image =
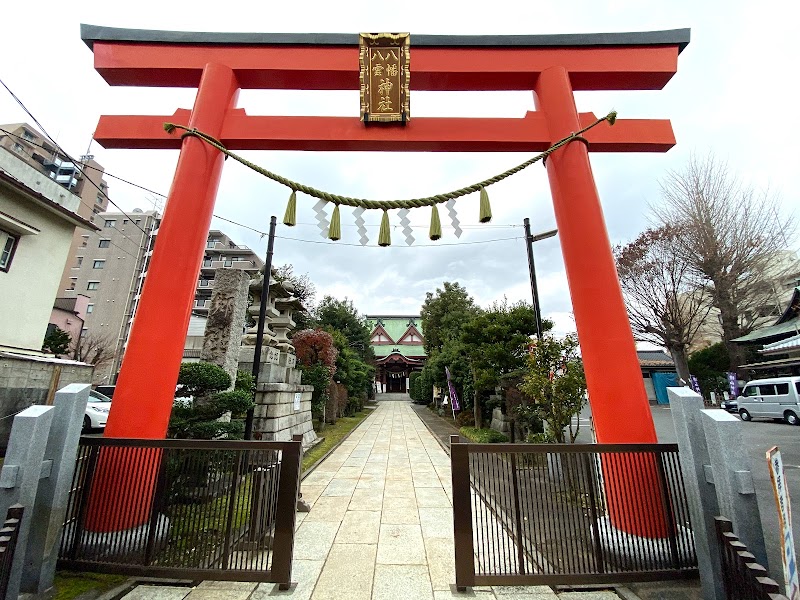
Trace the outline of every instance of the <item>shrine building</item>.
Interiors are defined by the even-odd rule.
[[[377,315],[365,317],[371,330],[371,343],[376,359],[376,388],[378,392],[397,393],[407,392],[409,388],[409,377],[412,371],[421,371],[427,358],[423,345],[424,341],[420,316]]]

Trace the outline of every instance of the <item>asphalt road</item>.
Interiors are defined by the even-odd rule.
[[[768,568],[771,576],[779,582],[783,580],[781,557],[781,538],[776,507],[766,460],[766,451],[775,446],[779,446],[783,458],[787,487],[795,505],[792,517],[796,551],[800,556],[800,482],[800,427],[794,427],[782,422],[766,421],[752,421],[741,423],[744,442],[742,450],[749,458],[764,532],[769,563]],[[670,409],[666,406],[652,406],[651,410],[659,442],[666,443],[676,443],[676,437]],[[591,442],[590,420],[591,412],[587,407],[580,416],[581,426],[577,441],[586,443]]]

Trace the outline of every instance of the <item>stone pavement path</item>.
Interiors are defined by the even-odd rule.
[[[125,600],[264,600],[274,597],[285,597],[297,600],[317,599],[376,600],[438,600],[467,598],[513,600],[618,600],[614,592],[573,592],[556,595],[549,587],[476,587],[464,594],[457,593],[455,589],[450,459],[412,409],[407,395],[380,395],[378,407],[301,485],[303,496],[313,507],[310,513],[299,513],[292,576],[297,584],[287,591],[280,591],[275,584],[206,581],[194,588],[140,585],[126,595]]]

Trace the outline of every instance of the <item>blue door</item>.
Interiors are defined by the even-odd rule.
[[[666,387],[674,387],[678,386],[677,375],[675,372],[652,372],[652,380],[655,393],[658,404],[668,404],[669,402]]]

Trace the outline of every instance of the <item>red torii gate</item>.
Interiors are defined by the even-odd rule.
[[[230,150],[539,151],[595,120],[595,115],[577,113],[573,91],[661,89],[676,72],[678,55],[689,42],[689,29],[635,33],[511,36],[413,36],[411,90],[532,90],[538,108],[521,119],[473,118],[414,118],[403,127],[367,127],[355,117],[250,116],[235,107],[239,89],[359,89],[358,35],[332,34],[191,33],[120,29],[81,25],[81,37],[94,52],[95,68],[110,85],[198,88],[194,109],[161,116],[101,116],[94,138],[105,148],[180,149],[181,153],[118,381],[105,435],[112,437],[163,438],[167,428],[195,289],[223,164],[223,155],[197,138],[166,134],[162,125],[168,121],[186,124],[218,139]],[[585,135],[588,145],[574,142],[552,154],[546,163],[581,348],[598,443],[651,443],[657,441],[633,340],[587,152],[665,152],[676,143],[669,120],[618,120],[614,127],[596,127]]]

